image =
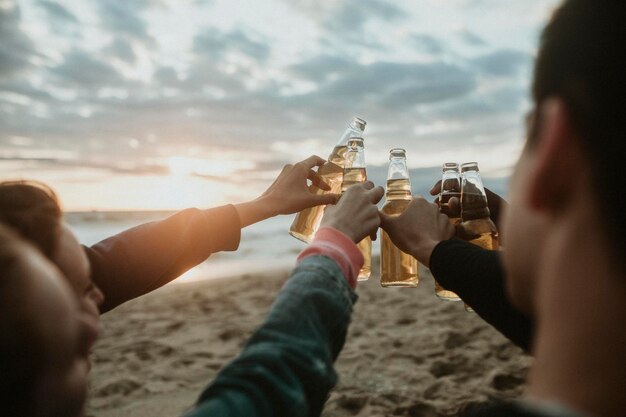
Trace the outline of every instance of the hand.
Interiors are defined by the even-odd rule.
[[[381,226],[387,233],[395,245],[404,252],[412,255],[420,262],[428,267],[432,252],[437,244],[441,241],[449,239],[455,235],[455,228],[450,224],[447,216],[440,213],[438,205],[427,202],[423,197],[415,197],[403,213],[397,216],[390,216],[380,212]]]
[[[499,230],[501,230],[500,219],[501,221],[503,211],[508,209],[508,203],[501,197],[487,188],[485,190],[488,202],[488,207],[490,211],[490,217],[497,226]],[[460,200],[454,197],[449,200],[449,208],[451,213],[460,217],[461,207]],[[441,180],[439,180],[430,191],[430,195],[438,197],[433,201],[438,205],[439,198],[438,196],[441,191]]]
[[[362,184],[356,184],[347,189],[336,205],[327,207],[321,222],[322,227],[326,226],[335,228],[345,234],[356,243],[360,242],[364,238],[369,235],[375,240],[380,221],[376,204],[380,201],[384,194],[384,190],[381,186],[375,187],[372,182],[368,181]]]
[[[285,165],[279,175],[269,188],[261,195],[260,200],[263,200],[268,206],[274,215],[279,214],[292,214],[317,205],[335,204],[340,195],[336,194],[313,194],[310,190],[307,184],[307,179],[322,190],[328,191],[330,188],[317,174],[314,167],[323,165],[326,161],[318,156],[310,156],[309,158],[293,165]]]
[[[255,200],[234,205],[240,218],[241,228],[280,214],[291,214],[318,205],[333,204],[338,200],[339,194],[315,194],[310,191],[307,180],[309,180],[322,190],[328,191],[330,187],[322,181],[313,168],[325,164],[325,160],[317,156],[312,156],[294,165],[285,165],[277,178],[263,194]]]

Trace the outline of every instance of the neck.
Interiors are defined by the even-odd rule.
[[[548,235],[539,269],[536,310],[537,324],[534,351],[536,359],[529,377],[529,393],[532,398],[557,402],[593,416],[620,416],[626,409],[626,397],[624,393],[626,382],[626,276],[613,266],[607,255],[609,246],[599,232],[600,226],[591,212],[568,216],[560,221]]]

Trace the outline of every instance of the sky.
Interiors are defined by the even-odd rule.
[[[523,145],[523,114],[530,109],[529,87],[539,34],[557,0],[175,0],[25,1],[0,0],[0,179],[35,179],[53,186],[67,210],[175,209],[191,206],[210,206],[257,197],[271,182],[282,166],[315,154],[327,157],[353,114],[367,120],[365,139],[367,165],[384,173],[390,148],[405,147],[409,168],[434,172],[446,161],[478,161],[485,179],[507,179]]]

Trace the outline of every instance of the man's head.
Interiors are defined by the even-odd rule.
[[[82,248],[68,226],[63,222],[61,209],[55,194],[51,189],[41,183],[21,181],[0,182],[0,222],[10,226],[36,247],[59,268],[68,281],[81,302],[82,309],[97,317],[98,313],[98,306],[103,302],[103,295],[91,280],[88,260]]]
[[[622,143],[626,138],[625,108],[626,86],[624,66],[626,51],[626,3],[606,0],[567,0],[556,12],[542,34],[533,83],[534,110],[529,125],[527,143],[512,180],[511,209],[506,221],[507,243],[505,262],[509,277],[508,284],[513,301],[524,310],[532,310],[537,273],[536,268],[546,250],[546,234],[552,237],[553,227],[575,210],[581,214],[585,209],[589,220],[598,223],[597,231],[607,243],[606,260],[626,272],[626,215],[626,196],[620,186],[625,174],[626,146]]]
[[[0,226],[0,376],[0,401],[3,405],[3,414],[19,417],[34,416],[52,416],[75,417],[79,415],[84,405],[88,370],[88,352],[97,336],[97,326],[91,317],[79,311],[74,294],[55,266],[43,257],[40,252],[5,227]]]

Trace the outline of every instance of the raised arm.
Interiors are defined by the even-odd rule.
[[[465,303],[471,306],[478,315],[517,345],[526,351],[530,350],[534,324],[530,318],[520,312],[512,306],[505,291],[504,276],[499,252],[486,250],[459,239],[454,239],[440,242],[434,249],[430,259],[430,268],[433,275],[441,285],[459,295]]]
[[[313,243],[300,254],[298,265],[277,298],[265,322],[252,336],[239,356],[223,370],[201,395],[197,406],[187,417],[308,417],[319,416],[330,391],[338,379],[332,366],[344,343],[352,309],[357,297],[353,290],[363,258],[355,243],[376,230],[379,222],[375,203],[382,198],[383,190],[370,184],[357,185],[348,190],[339,203],[326,214]]]
[[[132,228],[102,241],[91,247],[84,248],[90,261],[92,279],[105,295],[105,299],[101,309],[101,313],[108,311],[125,302],[154,290],[176,278],[192,267],[202,262],[211,254],[216,252],[236,250],[239,244],[241,227],[238,213],[234,206],[228,205],[207,210],[189,209],[177,213],[164,220],[145,224]]]
[[[386,230],[392,240],[399,248],[412,255],[429,268],[439,283],[447,289],[455,292],[485,320],[523,349],[529,350],[533,326],[530,319],[522,314],[510,304],[504,289],[504,274],[501,267],[499,253],[494,251],[487,251],[458,239],[449,240],[454,234],[454,228],[450,225],[446,216],[439,213],[438,206],[418,197],[414,200],[400,216],[393,218],[381,214],[382,220],[381,226]]]
[[[286,165],[272,185],[258,198],[248,202],[205,210],[189,209],[177,213],[162,221],[149,223],[130,229],[85,249],[91,264],[92,279],[106,296],[100,312],[108,311],[124,302],[147,293],[173,280],[189,269],[202,262],[215,252],[237,250],[241,228],[277,215],[294,213],[308,207],[336,202],[337,194],[315,195],[308,190],[307,179],[321,187],[329,187],[321,182],[314,168],[326,162],[315,155],[294,165]]]

